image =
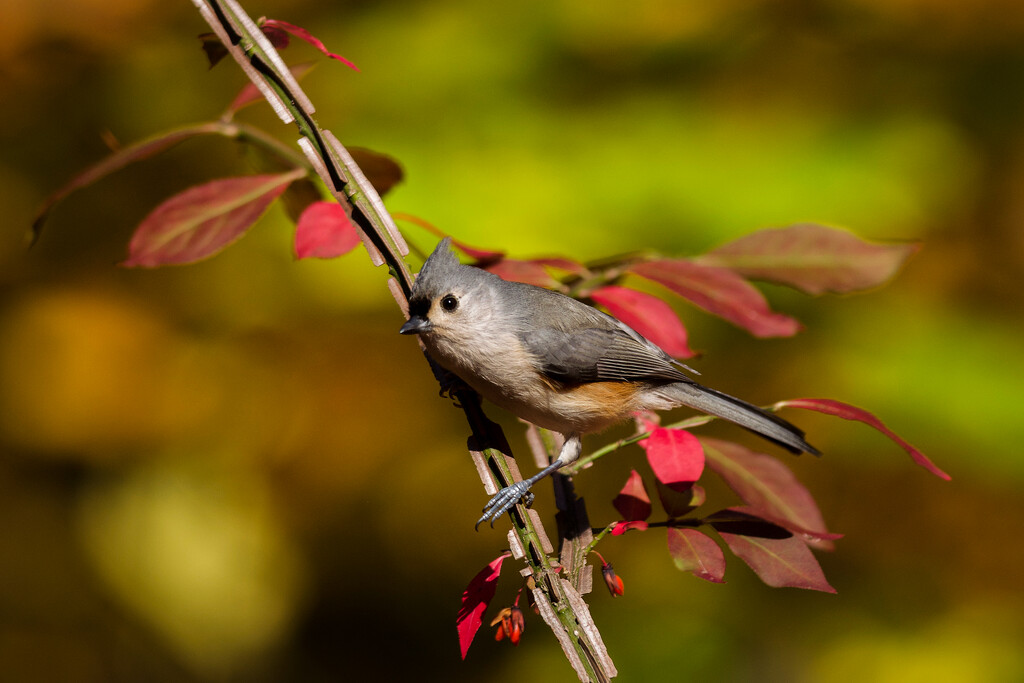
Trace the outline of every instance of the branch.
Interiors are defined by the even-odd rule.
[[[285,123],[295,122],[301,135],[298,143],[308,161],[338,202],[350,212],[374,265],[386,264],[391,275],[388,286],[400,308],[407,314],[412,278],[403,258],[410,251],[381,199],[343,145],[329,131],[321,129],[313,118],[314,108],[274,48],[236,0],[193,0],[194,4],[239,65]],[[549,556],[551,545],[536,512],[517,504],[511,515],[513,527],[508,536],[513,555],[526,561],[528,568],[523,571],[534,578],[533,594],[541,614],[554,633],[581,681],[607,681],[617,673],[576,584],[560,575],[561,565]],[[489,494],[521,478],[502,430],[483,414],[478,395],[467,389],[458,389],[453,395],[465,412],[471,431],[469,448]],[[433,366],[436,376],[441,376],[439,369]],[[589,545],[589,537],[581,545]]]

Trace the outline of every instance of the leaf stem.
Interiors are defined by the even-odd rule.
[[[584,550],[584,554],[596,553],[603,563],[606,563],[602,555],[595,550],[597,545],[607,534],[611,532],[618,523],[619,522],[612,522],[599,532],[593,536],[592,540]]]
[[[586,456],[581,458],[571,465],[562,468],[562,472],[569,476],[577,474],[581,471],[590,467],[597,460],[624,447],[638,442],[650,436],[651,431],[644,431],[605,445]],[[668,425],[664,425],[665,428],[674,429],[688,429],[706,424],[718,418],[707,415],[699,415]]]

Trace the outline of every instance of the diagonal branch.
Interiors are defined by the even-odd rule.
[[[295,122],[302,137],[298,143],[310,164],[334,196],[351,214],[375,266],[386,264],[391,275],[388,285],[400,308],[407,313],[412,278],[403,258],[409,250],[378,194],[341,143],[329,131],[321,129],[313,118],[314,108],[280,57],[236,0],[193,0],[195,6],[239,65],[285,123]],[[577,586],[559,574],[562,566],[550,555],[553,550],[537,514],[519,504],[511,513],[513,528],[508,537],[514,555],[528,563],[524,573],[533,578],[534,595],[544,620],[552,630],[581,681],[607,681],[617,673]],[[484,416],[478,396],[467,389],[457,389],[453,395],[464,410],[471,430],[469,448],[487,490],[510,485],[520,476],[501,428]]]

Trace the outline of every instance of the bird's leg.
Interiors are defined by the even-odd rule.
[[[576,461],[581,453],[582,445],[580,434],[567,434],[565,440],[557,458],[548,466],[530,478],[517,482],[498,491],[496,495],[490,499],[484,508],[482,517],[476,522],[475,529],[484,521],[489,521],[492,527],[497,519],[521,500],[528,506],[532,503],[533,494],[528,491],[535,483],[559,469]]]

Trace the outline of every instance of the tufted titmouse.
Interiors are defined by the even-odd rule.
[[[580,457],[582,434],[596,432],[627,419],[638,410],[662,410],[684,405],[735,423],[792,452],[820,453],[805,441],[803,432],[788,422],[753,405],[696,383],[682,371],[687,368],[622,322],[590,306],[559,293],[523,283],[510,282],[481,269],[460,264],[445,237],[427,259],[415,281],[409,302],[409,320],[399,329],[401,334],[418,334],[431,357],[487,399],[527,421],[562,434],[566,439],[556,460],[534,476],[502,489],[489,501],[480,520],[493,522],[527,494],[532,484]]]

